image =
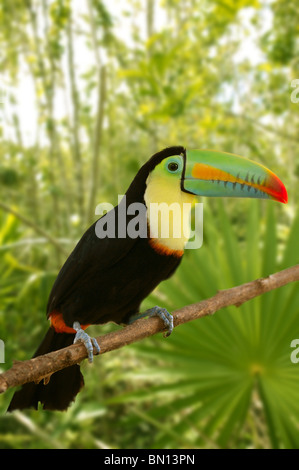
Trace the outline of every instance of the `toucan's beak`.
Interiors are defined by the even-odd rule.
[[[182,181],[182,189],[193,194],[201,196],[220,197],[242,197],[253,198],[272,199],[283,203],[287,203],[288,199],[286,188],[279,178],[272,172],[262,165],[251,161],[245,158],[232,154],[210,150],[188,150],[186,153],[186,159],[184,177]]]

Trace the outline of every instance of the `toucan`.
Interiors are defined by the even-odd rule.
[[[50,322],[50,326],[34,357],[68,346],[74,342],[83,341],[87,349],[90,362],[94,353],[100,353],[100,347],[94,338],[90,338],[85,329],[90,325],[111,322],[124,326],[139,316],[141,303],[160,282],[170,277],[180,264],[188,238],[187,230],[163,232],[164,224],[169,223],[166,216],[152,217],[154,204],[165,203],[169,205],[174,203],[181,208],[188,203],[191,207],[198,196],[215,197],[239,197],[268,199],[286,203],[288,198],[285,186],[275,174],[262,165],[233,154],[211,150],[187,150],[182,146],[172,146],[154,154],[139,170],[119,204],[105,214],[86,231],[62,267],[51,290],[47,307],[47,316]],[[74,365],[55,373],[39,383],[28,383],[15,393],[7,411],[28,408],[38,409],[39,401],[46,410],[66,410],[84,384],[79,365]],[[135,212],[129,209],[136,206],[145,208],[139,217],[138,226],[133,234],[123,230],[119,234],[121,214],[125,212],[127,227],[134,222]],[[171,333],[173,326],[171,313],[157,305],[144,314],[161,316],[165,324],[166,336]],[[110,234],[107,228],[112,220],[116,228]],[[106,236],[99,234],[99,222]]]

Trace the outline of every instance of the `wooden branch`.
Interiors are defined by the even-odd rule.
[[[220,291],[214,296],[201,302],[186,306],[173,312],[174,322],[175,327],[179,325],[214,313],[223,308],[233,305],[238,306],[260,295],[283,286],[294,281],[299,281],[299,264],[271,275],[265,278],[258,279],[232,288]],[[78,343],[65,348],[26,361],[18,362],[14,362],[13,367],[0,375],[0,393],[4,393],[7,389],[33,381],[37,382],[57,371],[80,362],[87,357],[86,349],[82,343]],[[159,318],[155,317],[145,319],[141,319],[136,321],[132,324],[115,332],[109,333],[97,338],[99,344],[101,349],[101,355],[108,352],[148,337],[165,330],[165,326]]]

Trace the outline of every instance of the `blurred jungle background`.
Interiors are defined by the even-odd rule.
[[[24,360],[31,357],[48,326],[45,314],[48,295],[60,267],[87,227],[96,220],[95,206],[103,200],[117,205],[117,196],[124,193],[139,167],[156,151],[170,145],[180,144],[192,148],[213,148],[242,155],[264,164],[280,176],[288,189],[289,203],[284,205],[268,201],[204,199],[204,240],[202,249],[188,251],[180,268],[173,278],[161,284],[144,303],[144,309],[157,304],[172,310],[214,295],[217,291],[266,275],[299,262],[299,209],[298,205],[299,151],[299,8],[296,0],[101,0],[0,0],[0,134],[0,337],[5,343],[5,363],[0,364],[2,371],[8,369],[14,360]],[[178,327],[167,341],[162,334],[97,358],[91,367],[84,361],[85,387],[67,413],[26,411],[5,415],[13,390],[0,397],[0,448],[299,448],[299,365],[290,361],[290,342],[299,336],[299,292],[297,284],[291,284],[237,308],[233,307],[207,318]],[[98,335],[117,327],[108,325],[104,327],[91,327],[88,333]]]

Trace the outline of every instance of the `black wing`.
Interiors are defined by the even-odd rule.
[[[105,276],[106,269],[110,268],[128,254],[135,244],[138,239],[113,237],[99,238],[96,234],[96,227],[97,221],[86,231],[62,267],[55,281],[50,294],[47,307],[47,316],[55,310],[59,310],[60,306],[75,296],[76,291],[80,291],[79,286],[92,279],[93,275],[97,277],[97,282],[101,283],[101,276]],[[118,210],[118,206],[101,218],[101,223],[102,221],[115,219],[116,236],[118,228],[117,218]]]

